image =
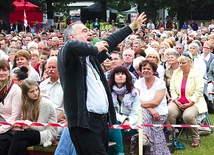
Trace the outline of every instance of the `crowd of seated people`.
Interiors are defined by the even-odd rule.
[[[196,32],[190,28],[178,30],[166,30],[162,27],[157,29],[150,29],[143,27],[135,31],[115,48],[110,54],[113,59],[106,59],[101,65],[105,74],[111,90],[117,119],[117,124],[128,125],[138,125],[138,111],[140,108],[143,112],[143,116],[142,120],[147,124],[176,124],[176,119],[181,117],[186,124],[197,125],[196,117],[208,111],[204,96],[205,94],[212,103],[213,97],[208,93],[214,91],[214,50],[214,29],[210,30],[205,26]],[[63,32],[54,31],[43,31],[38,33],[22,32],[10,34],[0,33],[1,52],[0,57],[0,121],[4,121],[12,123],[18,120],[22,120],[27,122],[56,123],[67,123],[64,111],[63,94],[57,67],[57,56],[60,49],[63,48]],[[49,127],[14,126],[0,125],[0,154],[27,154],[27,146],[38,145],[42,145],[47,146],[53,143],[59,143],[55,153],[63,152],[62,145],[68,144],[69,149],[66,151],[73,155],[76,154],[72,141],[67,137],[69,131],[61,128]],[[148,143],[151,147],[145,154],[170,154],[169,149],[167,147],[162,127],[144,127],[144,135],[141,137],[144,143]],[[125,131],[118,129],[109,129],[109,140],[117,143],[108,154],[124,154],[123,138],[128,135],[134,136],[139,130]],[[114,28],[108,29],[96,28],[92,29],[92,40],[97,37],[103,39],[118,29],[115,25]],[[191,147],[198,147],[201,143],[199,134],[197,128],[191,128],[192,143]],[[22,142],[22,137],[28,137],[28,141]]]

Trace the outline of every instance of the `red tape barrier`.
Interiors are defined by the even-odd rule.
[[[117,125],[109,126],[110,129],[141,129],[144,127],[142,126],[149,127],[176,127],[181,128],[179,127],[186,128],[194,128],[192,127],[200,128],[198,127],[205,128],[214,128],[214,125],[196,125],[182,124],[176,125],[178,124],[173,125],[169,124],[142,124],[140,125],[133,126],[127,125]],[[8,125],[13,126],[17,125],[22,126],[43,126],[60,127],[67,127],[68,125],[69,124],[52,123],[41,123],[37,122],[23,121],[15,121],[14,123],[2,122],[0,122],[0,125]]]

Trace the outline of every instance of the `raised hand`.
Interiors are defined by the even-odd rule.
[[[145,12],[142,12],[139,16],[139,14],[138,12],[135,18],[131,24],[129,25],[132,30],[135,30],[144,25],[142,24],[147,20]]]

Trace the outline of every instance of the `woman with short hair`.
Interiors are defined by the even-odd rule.
[[[147,60],[144,60],[140,63],[139,68],[143,77],[137,80],[134,85],[137,90],[139,91],[140,97],[140,104],[142,108],[143,120],[144,124],[160,124],[160,125],[164,124],[167,118],[168,114],[166,96],[166,86],[164,81],[154,75],[157,69],[157,63],[151,60],[145,59]],[[169,149],[168,149],[163,131],[163,127],[145,127],[144,125],[143,129],[144,134],[142,138],[144,143],[149,142],[151,145],[150,150],[144,154],[157,155],[170,155]]]
[[[203,96],[203,92],[204,84],[203,79],[199,71],[193,67],[192,57],[190,53],[186,53],[182,54],[178,59],[179,65],[179,69],[175,70],[173,73],[170,85],[170,89],[172,102],[169,103],[168,108],[169,113],[168,116],[167,123],[174,124],[176,124],[176,119],[182,116],[182,118],[185,124],[197,125],[196,118],[198,115],[207,112],[207,106]],[[192,136],[192,147],[198,147],[200,144],[200,137],[197,128],[193,127],[194,128],[190,128],[190,129]]]

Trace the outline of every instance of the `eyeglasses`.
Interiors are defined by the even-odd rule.
[[[185,53],[182,54],[182,55],[190,59],[191,60],[192,59],[189,54]]]
[[[211,49],[208,47],[202,47],[205,49]]]

